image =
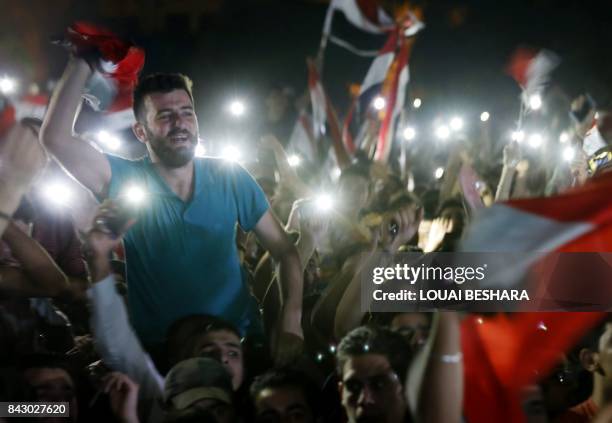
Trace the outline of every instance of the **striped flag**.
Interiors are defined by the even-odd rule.
[[[76,22],[68,28],[67,39],[81,55],[93,51],[97,53],[96,71],[89,84],[90,92],[84,96],[95,110],[104,110],[105,114],[104,125],[110,130],[119,130],[131,126],[135,121],[132,111],[132,94],[138,79],[138,75],[144,66],[145,56],[144,50],[120,39],[113,33],[105,29],[86,22]]]
[[[336,11],[343,13],[347,20],[353,25],[361,30],[375,34],[381,34],[395,26],[392,19],[384,10],[380,4],[380,0],[332,0],[327,12],[324,24],[323,33],[329,35],[331,32],[331,28],[333,16]]]
[[[543,49],[537,50],[526,48],[518,48],[513,54],[507,67],[506,72],[516,80],[523,90],[523,99],[527,102],[530,96],[541,92],[548,83],[550,79],[551,72],[559,65],[560,61],[559,57],[551,51]]]
[[[314,139],[319,140],[326,132],[326,122],[329,129],[333,147],[338,165],[342,168],[350,163],[350,158],[344,146],[342,138],[342,133],[337,115],[331,101],[325,92],[315,65],[312,60],[308,60],[308,82],[313,112],[312,115],[313,131]]]

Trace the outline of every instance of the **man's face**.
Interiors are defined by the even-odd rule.
[[[408,337],[407,340],[412,347],[419,347],[426,343],[429,334],[430,326],[427,316],[423,313],[410,312],[412,313],[402,313],[395,316],[392,321],[390,326],[393,331]]]
[[[140,139],[148,144],[149,151],[153,153],[163,165],[172,168],[182,167],[193,159],[198,139],[199,132],[197,119],[193,108],[193,104],[187,92],[181,89],[177,89],[167,93],[153,93],[146,96],[144,101],[145,119],[143,123],[144,136]]]
[[[191,407],[206,411],[212,415],[217,423],[232,423],[236,421],[236,414],[232,405],[215,399],[201,399],[195,403],[190,406]]]
[[[39,402],[69,402],[70,421],[77,421],[77,404],[75,387],[71,376],[64,370],[60,368],[34,368],[30,369],[25,369],[24,376],[25,381],[33,395],[33,400]],[[39,420],[43,422],[67,421],[65,418],[48,418]]]
[[[255,400],[256,421],[259,423],[278,422],[303,423],[310,423],[314,422],[313,414],[301,389],[290,386],[284,386],[286,387],[268,388],[263,389],[257,396]]]
[[[195,347],[194,356],[210,357],[221,362],[232,377],[232,385],[235,390],[239,388],[243,381],[244,371],[242,348],[240,340],[234,333],[224,330],[210,331],[205,334],[196,342]]]
[[[342,381],[340,385],[342,402],[350,423],[402,423],[406,413],[406,405],[403,396],[403,390],[399,377],[393,370],[387,358],[379,354],[365,354],[350,358],[344,365],[342,373]]]

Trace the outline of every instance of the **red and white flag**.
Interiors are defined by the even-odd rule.
[[[342,168],[350,163],[350,158],[344,146],[342,138],[342,133],[338,118],[330,99],[325,92],[315,65],[312,60],[308,60],[308,81],[313,113],[312,112],[313,134],[315,139],[318,140],[326,133],[326,123],[329,130],[331,139],[338,165]]]
[[[559,57],[551,51],[543,49],[537,50],[526,48],[518,48],[514,52],[506,69],[507,73],[514,78],[523,90],[523,99],[527,102],[530,96],[541,92],[550,81],[550,75],[555,68],[559,65],[560,61]]]
[[[76,22],[68,28],[67,39],[74,47],[78,53],[87,56],[92,51],[96,52],[98,62],[96,64],[97,71],[95,77],[99,82],[98,86],[102,92],[92,94],[110,100],[105,102],[103,107],[105,114],[104,126],[110,130],[119,130],[130,126],[135,120],[132,111],[132,95],[138,79],[138,75],[144,66],[145,56],[144,50],[132,44],[121,39],[108,30],[86,22]],[[96,107],[96,100],[88,97],[92,106]]]
[[[464,359],[464,415],[467,421],[475,423],[486,423],[491,422],[508,423],[525,422],[526,418],[522,408],[523,389],[536,383],[548,374],[558,362],[563,352],[567,352],[588,330],[604,317],[605,313],[569,313],[522,313],[500,314],[490,318],[470,316],[462,321],[461,330],[462,351]]]
[[[346,18],[351,24],[364,31],[376,34],[383,33],[391,29],[394,25],[393,19],[386,13],[380,4],[380,0],[332,0],[327,12],[323,29],[323,33],[329,35],[331,31],[332,20],[333,16],[336,11],[343,13]]]

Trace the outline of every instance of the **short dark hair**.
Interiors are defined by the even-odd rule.
[[[372,325],[358,327],[351,331],[343,338],[338,346],[336,355],[337,361],[337,372],[341,378],[345,363],[352,357],[368,354],[379,354],[385,356],[388,360],[392,368],[398,376],[403,384],[407,375],[408,367],[412,359],[411,348],[402,336],[386,328]]]
[[[194,344],[198,337],[204,334],[221,330],[230,332],[241,338],[240,332],[234,325],[220,318],[214,316],[203,314],[192,314],[184,317],[174,322],[167,331],[167,338],[166,343],[169,362],[172,366],[182,360],[192,357],[188,354],[193,348]]]
[[[263,389],[270,389],[286,387],[292,387],[300,389],[304,396],[308,406],[315,416],[319,407],[321,396],[320,394],[321,390],[313,380],[304,372],[294,368],[288,367],[271,370],[255,378],[250,388],[250,394],[253,404],[259,394]]]
[[[141,121],[144,116],[144,101],[146,96],[152,93],[167,93],[177,89],[181,89],[188,93],[193,105],[194,101],[192,91],[192,83],[191,79],[184,75],[179,73],[154,73],[141,78],[133,93],[133,110],[137,121]]]

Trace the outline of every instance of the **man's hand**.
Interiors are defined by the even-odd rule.
[[[129,377],[122,373],[117,372],[113,372],[106,375],[103,379],[103,391],[109,395],[111,408],[112,412],[121,423],[139,423],[137,412],[139,385],[132,381]]]
[[[87,234],[84,246],[84,251],[90,270],[93,282],[100,281],[110,274],[109,254],[120,244],[122,237],[135,222],[133,219],[126,221],[122,226],[118,234],[114,234],[109,231],[106,222],[113,219],[117,219],[120,214],[117,204],[107,199],[100,207],[93,221],[92,227]]]
[[[434,251],[438,249],[447,233],[452,232],[453,227],[451,219],[435,218],[432,222],[428,236],[428,240],[426,245],[425,252],[430,252]]]

